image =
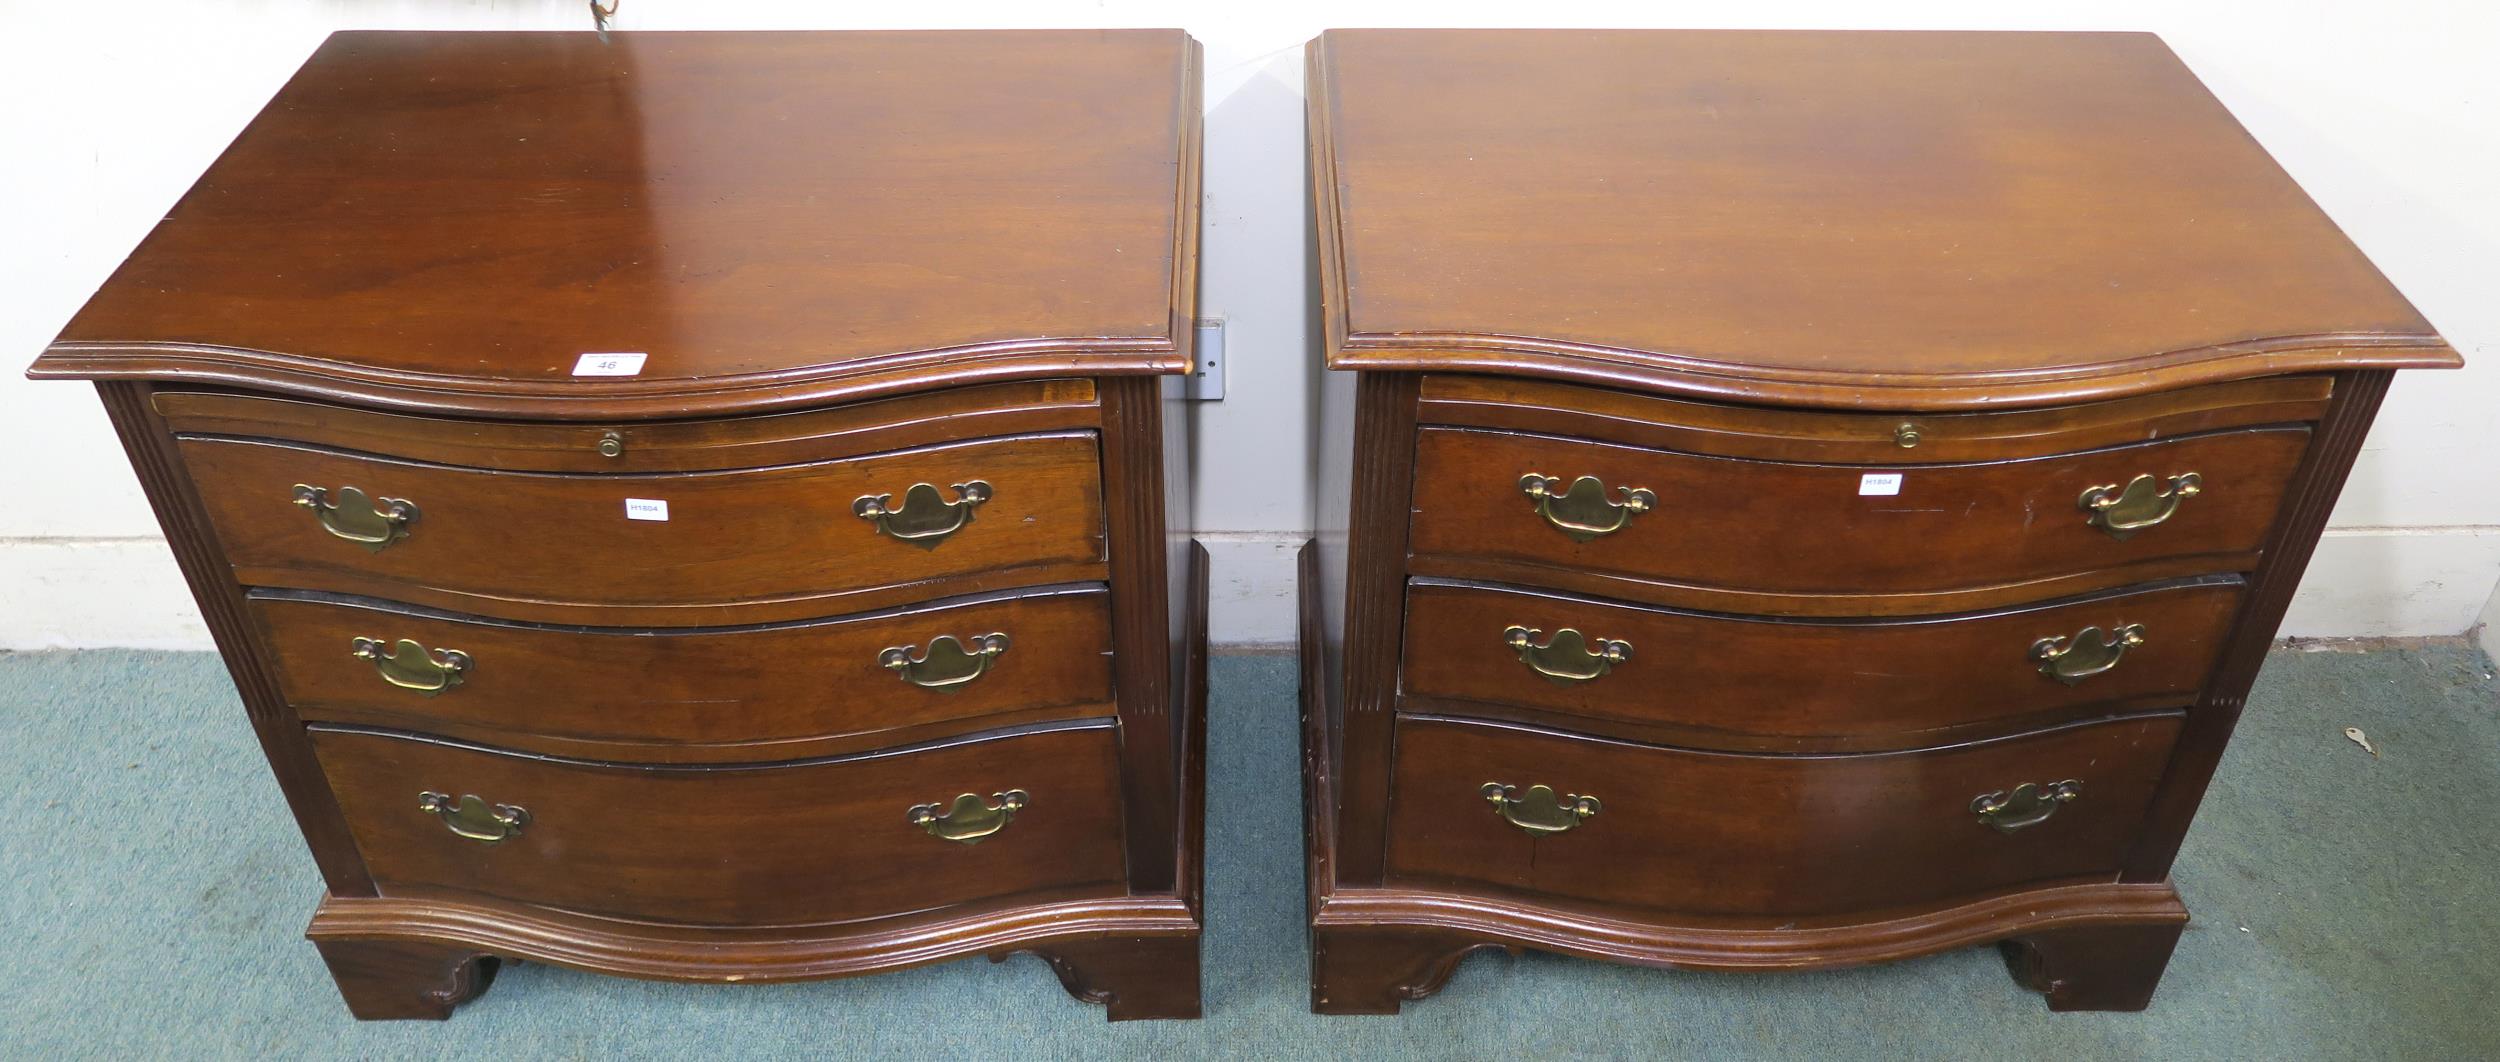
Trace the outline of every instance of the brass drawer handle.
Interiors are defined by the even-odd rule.
[[[1627,661],[1633,652],[1628,642],[1601,638],[1591,641],[1573,628],[1558,629],[1544,645],[1534,644],[1543,631],[1513,625],[1503,632],[1505,644],[1514,649],[1524,664],[1553,683],[1564,686],[1590,681],[1608,674],[1614,665]]]
[[[933,549],[972,520],[975,508],[992,497],[992,486],[978,479],[951,485],[958,498],[948,502],[934,485],[920,482],[906,489],[902,506],[894,507],[891,494],[861,496],[854,504],[855,515],[872,522],[878,532],[925,549]]]
[[[1657,503],[1656,495],[1647,489],[1618,487],[1622,501],[1612,500],[1604,483],[1594,476],[1581,476],[1558,494],[1559,479],[1532,473],[1520,478],[1519,488],[1535,501],[1536,510],[1548,523],[1577,541],[1584,542],[1621,530],[1633,516],[1651,511]]]
[[[428,791],[420,793],[419,810],[435,815],[454,835],[488,844],[500,843],[518,835],[531,819],[527,810],[517,805],[501,804],[490,805],[474,794],[463,795],[456,802],[447,793]]]
[[[952,692],[982,676],[995,658],[1009,649],[1010,639],[1002,631],[972,638],[977,649],[969,650],[953,636],[943,635],[936,637],[916,660],[909,646],[886,648],[879,655],[879,666],[898,672],[904,681],[920,687],[945,692]]]
[[[2166,484],[2149,474],[2136,475],[2123,489],[2114,484],[2088,488],[2078,497],[2078,508],[2088,514],[2088,522],[2117,540],[2124,541],[2140,531],[2166,521],[2174,514],[2182,500],[2201,494],[2201,474],[2191,471],[2170,477]]]
[[[430,697],[462,685],[465,672],[474,662],[467,653],[454,649],[431,651],[413,639],[402,639],[386,650],[384,640],[358,636],[351,641],[351,655],[371,662],[378,674],[391,685]]]
[[[944,811],[937,803],[917,805],[908,810],[907,817],[911,823],[940,839],[970,845],[999,832],[1011,823],[1016,812],[1029,805],[1029,794],[1018,788],[992,794],[993,804],[974,793],[960,793]]]
[[[1552,788],[1541,784],[1531,786],[1523,797],[1518,795],[1514,787],[1497,782],[1486,782],[1479,790],[1503,818],[1518,828],[1535,835],[1549,835],[1571,830],[1602,811],[1602,803],[1594,796],[1571,795],[1559,798]]]
[[[2029,656],[2037,662],[2040,673],[2070,686],[2115,668],[2128,649],[2146,643],[2146,630],[2142,624],[2125,624],[2105,633],[2097,626],[2086,626],[2069,640],[2063,637],[2046,637],[2032,644]]]
[[[2030,783],[2020,784],[2010,791],[1996,791],[1977,796],[1969,807],[1982,823],[2005,834],[2045,822],[2063,805],[2076,799],[2080,792],[2080,780],[2069,779],[2045,785]]]
[[[418,518],[419,512],[414,504],[404,499],[382,498],[379,507],[362,491],[354,486],[340,486],[335,502],[326,489],[298,483],[292,487],[294,504],[310,509],[328,533],[377,552],[408,536],[408,525]]]

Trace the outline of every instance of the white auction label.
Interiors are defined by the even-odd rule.
[[[641,373],[648,356],[646,352],[611,352],[607,353],[585,353],[580,355],[571,373],[575,376],[635,376]]]
[[[1859,496],[1894,496],[1899,494],[1904,480],[1904,473],[1866,473],[1861,476],[1858,492]]]
[[[625,502],[626,517],[630,520],[655,521],[669,521],[668,504],[665,500],[627,498]]]

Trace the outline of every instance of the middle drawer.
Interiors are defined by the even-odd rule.
[[[254,591],[247,604],[273,654],[282,690],[305,720],[430,732],[553,755],[648,762],[722,762],[794,759],[910,740],[944,731],[1111,713],[1109,593],[1097,585],[967,598],[827,620],[730,628],[639,629],[546,627],[412,609],[384,602],[288,592]]]
[[[2053,723],[2085,713],[2185,706],[2197,696],[2223,644],[2243,590],[2238,577],[2218,576],[2148,588],[1980,613],[1906,619],[1789,620],[1692,612],[1611,602],[1527,589],[1416,579],[1410,587],[1402,690],[1411,701],[1470,703],[1468,708],[1425,709],[1539,721],[1534,712],[1603,721],[1622,736],[1697,747],[1780,752],[1832,752],[1928,746],[1944,739]]]

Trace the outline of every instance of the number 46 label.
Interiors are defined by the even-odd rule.
[[[648,356],[645,352],[614,352],[610,353],[585,353],[580,355],[572,371],[573,376],[635,376],[641,373]]]

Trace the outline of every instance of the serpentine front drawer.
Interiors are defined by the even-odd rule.
[[[1388,823],[1387,870],[1391,880],[1528,891],[1542,896],[1691,914],[1803,917],[1949,900],[2025,883],[2084,878],[2112,880],[2146,814],[2181,723],[2177,712],[2075,725],[2011,738],[1929,750],[1845,756],[1752,756],[1637,745],[1509,725],[1435,718],[1401,717]]]
[[[442,889],[572,912],[683,925],[782,925],[838,922],[1027,893],[1089,887],[1116,894],[1124,869],[1115,723],[1109,720],[848,757],[753,767],[633,767],[553,760],[408,737],[314,727],[311,740],[358,846],[384,895],[410,888]]]
[[[1059,432],[943,444],[858,457],[729,471],[598,475],[523,473],[431,464],[257,439],[186,436],[179,445],[216,531],[242,583],[361,594],[510,619],[613,625],[711,625],[799,618],[1005,586],[1104,578],[1105,545],[1098,448],[1092,432]]]
[[[1076,586],[960,598],[863,615],[729,628],[558,628],[416,609],[381,601],[261,589],[248,596],[248,608],[265,635],[284,693],[305,720],[413,730],[540,753],[632,762],[778,761],[897,744],[982,727],[1111,714],[1109,592],[1098,586]]]
[[[1693,747],[1782,752],[1827,752],[1926,747],[1948,740],[1985,737],[2117,711],[2181,707],[2193,702],[2206,680],[2243,596],[2236,576],[2215,577],[1972,614],[1806,621],[1673,610],[1520,588],[1417,579],[1410,588],[1402,658],[1407,711],[1503,717]]]
[[[2160,577],[2251,570],[2310,438],[2306,426],[2235,430],[2047,457],[1958,464],[1903,463],[1876,465],[1768,462],[1622,446],[1593,440],[1445,428],[1419,431],[1411,538],[1419,574],[1528,583],[1633,598],[1716,596],[1718,610],[1783,614],[1856,615],[1944,611],[2049,597]]]

